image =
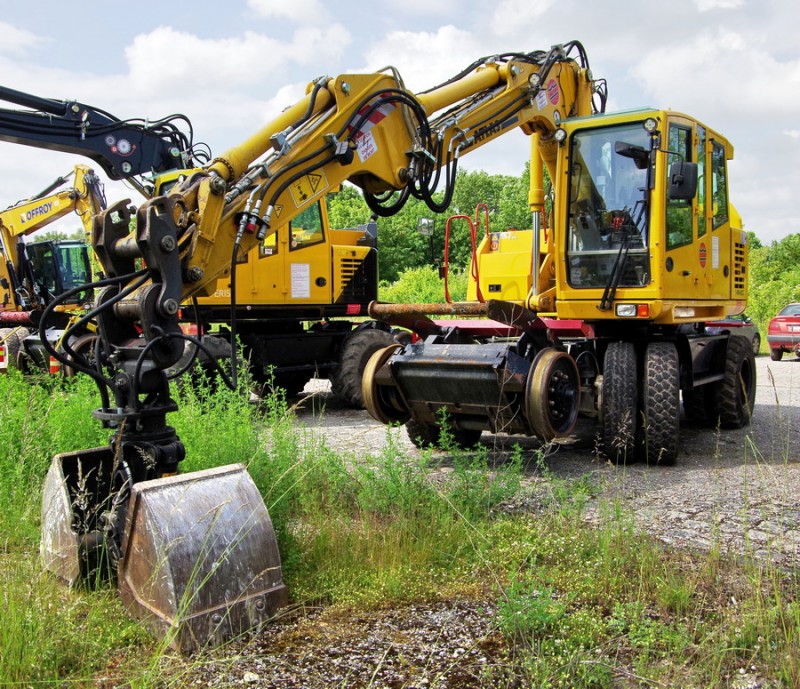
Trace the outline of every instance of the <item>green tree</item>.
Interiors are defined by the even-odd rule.
[[[765,246],[751,247],[749,264],[750,290],[748,305],[748,313],[756,322],[762,330],[766,328],[769,319],[788,303],[800,300],[800,234],[796,233]]]

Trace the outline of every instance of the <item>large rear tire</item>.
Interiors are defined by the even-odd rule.
[[[611,342],[605,353],[601,394],[602,442],[604,453],[612,462],[623,463],[634,460],[637,416],[638,382],[636,352],[633,344],[628,342]]]
[[[647,463],[653,465],[671,466],[675,464],[679,447],[680,382],[679,360],[675,345],[670,342],[652,342],[647,345],[644,359],[642,389],[642,421],[641,436],[643,444],[642,454]]]
[[[24,371],[24,364],[22,360],[23,352],[22,340],[30,334],[26,328],[2,328],[0,331],[0,343],[4,344],[6,348],[7,369],[19,369]]]
[[[341,349],[337,369],[330,375],[332,393],[345,404],[356,409],[364,409],[364,399],[362,389],[362,381],[364,370],[369,360],[375,352],[392,344],[394,340],[389,332],[378,329],[363,329],[354,332],[347,336]]]
[[[715,407],[720,427],[727,429],[737,429],[749,425],[753,410],[756,390],[756,367],[752,349],[746,338],[736,337],[729,337],[725,360],[724,377],[715,391]]]

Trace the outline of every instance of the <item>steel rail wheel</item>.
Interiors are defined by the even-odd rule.
[[[568,353],[551,348],[543,349],[534,359],[529,371],[525,392],[525,414],[535,434],[542,440],[547,441],[559,436],[567,435],[572,431],[577,420],[580,400],[580,376],[575,362]]]
[[[374,419],[384,424],[397,423],[405,423],[409,417],[409,412],[404,407],[395,388],[391,386],[377,384],[375,378],[376,374],[386,363],[395,351],[403,347],[399,344],[394,344],[376,351],[370,358],[364,369],[362,380],[362,390],[365,408]]]

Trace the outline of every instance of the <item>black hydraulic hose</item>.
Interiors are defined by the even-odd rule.
[[[230,324],[231,337],[230,335],[231,354],[230,358],[231,368],[230,389],[236,390],[238,383],[237,366],[238,368],[237,345],[236,339],[237,335],[236,292],[236,271],[238,254],[240,246],[238,239],[234,244],[231,260],[231,267],[230,269],[231,277]]]
[[[77,371],[85,373],[95,380],[103,400],[104,406],[108,406],[107,392],[104,387],[111,387],[113,382],[103,376],[100,372],[80,363],[81,357],[71,349],[68,343],[69,332],[86,323],[105,308],[126,296],[131,291],[139,286],[138,282],[99,307],[95,308],[65,330],[63,339],[64,349],[73,359],[68,358],[60,352],[47,340],[46,333],[48,323],[54,311],[62,302],[78,293],[112,285],[138,277],[143,277],[147,269],[128,275],[108,278],[71,289],[57,297],[43,310],[39,325],[39,334],[42,345],[46,351],[63,365],[69,366]]]
[[[161,339],[180,339],[188,342],[208,355],[210,360],[218,370],[226,385],[232,389],[236,389],[221,366],[214,360],[212,352],[198,339],[184,333],[163,333],[163,330],[160,335],[147,343],[138,356],[131,382],[131,391],[130,398],[134,404],[139,405],[138,398],[138,384],[141,374],[141,369],[144,363],[146,356],[150,349],[160,342]],[[161,328],[155,327],[154,330],[158,331]]]

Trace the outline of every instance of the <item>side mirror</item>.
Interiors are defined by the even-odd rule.
[[[642,170],[646,169],[649,163],[650,155],[647,150],[640,146],[620,141],[615,142],[615,153],[620,156],[632,159],[637,169]]]
[[[696,163],[681,161],[676,161],[670,165],[669,174],[669,181],[668,196],[670,200],[690,200],[694,198],[696,194],[698,181],[698,171]]]

